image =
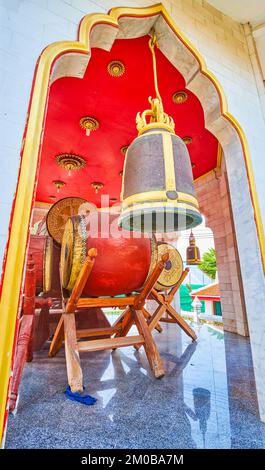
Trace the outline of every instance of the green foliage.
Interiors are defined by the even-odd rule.
[[[214,248],[210,248],[207,252],[204,253],[202,259],[201,264],[197,267],[209,277],[214,280],[216,275],[217,268],[216,261],[216,253]]]

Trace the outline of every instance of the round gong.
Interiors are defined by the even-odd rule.
[[[73,216],[78,215],[79,211],[81,205],[88,202],[86,200],[78,197],[69,197],[60,200],[51,207],[47,215],[46,223],[48,231],[50,235],[57,243],[61,244],[63,236],[66,223],[69,218]]]
[[[170,288],[176,284],[179,280],[182,274],[183,270],[183,263],[181,255],[178,251],[174,246],[167,243],[158,243],[158,259],[160,259],[165,253],[169,253],[169,258],[164,269],[158,279],[157,283],[155,285],[156,290],[165,290]]]

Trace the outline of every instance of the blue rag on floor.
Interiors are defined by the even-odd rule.
[[[68,386],[65,392],[65,395],[71,400],[79,402],[86,405],[93,405],[96,403],[97,399],[89,395],[82,395],[79,393],[78,392],[74,393],[71,390],[70,386]]]

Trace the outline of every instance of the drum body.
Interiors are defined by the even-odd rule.
[[[105,214],[96,212],[89,217],[92,219],[88,225],[82,217],[78,216],[71,217],[66,224],[62,245],[61,254],[60,271],[62,286],[68,290],[72,290],[85,258],[86,254],[90,248],[96,248],[98,253],[90,276],[82,293],[88,296],[111,296],[130,293],[142,287],[148,276],[150,267],[157,258],[156,243],[155,238],[142,236],[134,238],[132,233],[123,230],[118,227],[118,220],[117,215]]]
[[[52,269],[53,257],[53,241],[51,237],[42,235],[31,235],[29,243],[29,252],[33,257],[36,273],[36,293],[38,294],[42,292],[46,293],[51,290]]]
[[[90,248],[96,248],[98,252],[93,268],[83,291],[83,295],[90,296],[112,296],[130,293],[141,289],[152,272],[157,262],[166,251],[167,243],[160,248],[156,241],[155,237],[142,234],[125,231],[118,226],[118,216],[109,214],[105,216],[102,212],[99,218],[95,212],[91,217],[93,222],[86,226],[85,219],[79,216],[70,217],[66,225],[62,245],[60,267],[60,274],[62,286],[68,290],[72,290],[82,266],[87,253]],[[170,247],[170,261],[159,277],[159,283],[155,286],[159,289],[165,289],[176,283],[180,276],[176,280],[176,269],[174,251],[178,253],[175,247]],[[174,282],[170,283],[169,272],[173,277]]]

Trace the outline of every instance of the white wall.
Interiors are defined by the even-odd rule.
[[[261,68],[263,76],[264,81],[265,79],[265,21],[263,24],[258,26],[255,28],[253,28],[253,36],[254,36],[258,54]]]

